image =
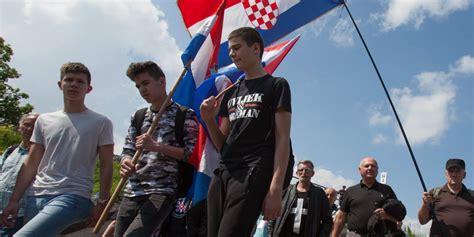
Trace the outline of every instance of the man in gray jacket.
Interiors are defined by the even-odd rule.
[[[311,179],[314,175],[314,166],[312,162],[308,160],[303,160],[298,162],[296,174],[299,178],[299,182],[289,186],[284,195],[283,202],[283,212],[281,216],[274,221],[270,222],[269,227],[271,236],[307,237],[312,236],[318,237],[329,236],[332,228],[332,219],[330,205],[327,197],[323,189],[312,184]]]

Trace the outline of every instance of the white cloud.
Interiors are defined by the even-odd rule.
[[[158,63],[166,73],[168,81],[168,89],[173,84],[180,71],[179,48],[175,40],[168,31],[168,24],[164,19],[165,13],[149,0],[112,0],[104,1],[80,0],[63,1],[59,0],[43,1],[24,0],[20,1],[1,1],[0,34],[12,46],[14,53],[12,64],[22,75],[21,79],[9,81],[30,95],[28,102],[35,106],[37,112],[49,112],[62,108],[62,96],[56,85],[59,78],[59,67],[66,61],[81,61],[91,70],[93,91],[87,96],[86,103],[88,107],[110,117],[113,121],[116,145],[121,146],[128,127],[129,117],[135,109],[145,105],[132,82],[124,75],[129,64],[134,61],[152,60]]]
[[[353,180],[334,173],[332,171],[320,168],[315,169],[315,174],[312,179],[312,182],[327,187],[332,187],[338,190],[342,188],[342,186],[344,186],[348,187],[357,183]]]
[[[417,236],[421,235],[422,236],[429,236],[429,232],[431,225],[431,221],[424,225],[421,225],[417,219],[409,217],[407,217],[403,220],[403,224],[402,229],[406,230],[406,227],[409,227],[413,233],[417,235]]]
[[[444,72],[425,72],[415,76],[418,81],[419,94],[415,94],[407,87],[400,89],[392,89],[392,95],[403,125],[409,139],[412,144],[418,144],[428,142],[438,142],[439,139],[447,130],[451,121],[451,107],[454,102],[456,94],[456,89],[450,77]]]
[[[354,35],[353,37],[354,29],[352,22],[348,19],[350,18],[344,19],[341,16],[341,11],[343,11],[343,7],[337,8],[327,13],[315,20],[303,26],[297,30],[297,33],[302,35],[304,39],[305,38],[316,38],[320,36],[322,32],[327,32],[329,36],[329,40],[338,46],[348,47],[354,45]],[[359,23],[359,19],[355,21]],[[334,22],[336,22],[334,26]]]
[[[330,33],[329,39],[337,45],[346,47],[353,46],[354,42],[353,36],[354,30],[352,23],[348,18],[344,19],[340,18]]]
[[[333,14],[329,13],[303,26],[297,30],[297,33],[302,35],[304,39],[306,37],[313,38],[317,38],[323,31],[327,26],[328,22],[333,18]]]
[[[389,123],[392,119],[390,115],[384,115],[378,111],[374,111],[376,112],[373,112],[369,119],[369,124],[372,126],[381,125],[385,125]]]
[[[474,59],[473,57],[469,55],[466,55],[457,60],[454,66],[450,68],[450,71],[453,73],[466,74],[474,74]]]
[[[388,138],[383,134],[380,133],[378,134],[374,137],[372,141],[374,145],[375,144],[379,144],[386,143],[388,142]]]
[[[372,14],[372,18],[376,19],[377,21],[381,21],[382,30],[389,31],[404,25],[412,25],[416,28],[419,28],[426,18],[440,18],[445,17],[456,11],[468,9],[471,4],[471,0],[415,0],[417,1],[409,0],[389,0],[385,12],[381,13]]]
[[[442,136],[449,128],[451,123],[455,117],[453,106],[456,98],[456,87],[453,79],[463,75],[470,75],[474,74],[474,60],[472,56],[468,55],[462,57],[451,66],[447,72],[423,72],[416,75],[415,78],[418,82],[417,91],[407,87],[399,88],[395,88],[391,90],[393,100],[409,140],[412,144],[433,143],[437,143]],[[376,111],[369,119],[369,125],[380,124],[384,124],[380,121],[386,121],[380,112]],[[387,136],[378,133],[372,141],[376,144],[382,143]],[[398,141],[403,141],[398,126],[394,128],[398,137]]]

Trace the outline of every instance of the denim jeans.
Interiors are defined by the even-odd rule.
[[[15,237],[26,236],[40,236],[44,237],[49,236],[53,237],[57,235],[66,228],[71,225],[85,220],[89,217],[94,206],[91,200],[74,194],[63,194],[59,195],[28,196],[27,199],[25,214],[25,224],[15,235]]]

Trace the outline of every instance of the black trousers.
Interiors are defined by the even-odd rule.
[[[228,170],[216,170],[214,175],[211,181],[208,193],[208,237],[249,237],[261,212],[263,201],[268,191],[273,174],[272,170],[255,167]]]
[[[135,236],[137,237],[150,236],[156,228],[160,227],[161,225],[171,212],[175,202],[175,196],[156,194],[148,195],[130,198],[124,197],[120,204],[117,216],[114,236],[118,237],[127,236]]]

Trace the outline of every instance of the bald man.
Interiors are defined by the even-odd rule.
[[[347,218],[348,232],[346,236],[350,237],[365,236],[369,235],[368,223],[371,217],[375,217],[379,223],[384,224],[384,228],[380,228],[380,225],[375,228],[375,236],[384,236],[387,230],[396,230],[396,219],[387,213],[382,207],[385,200],[392,199],[398,199],[390,186],[377,182],[376,177],[378,173],[378,165],[376,160],[370,156],[362,159],[358,168],[361,176],[361,180],[359,184],[349,187],[345,193],[336,218],[332,235],[334,237],[338,237]]]
[[[330,208],[333,219],[335,218],[335,215],[338,209],[337,204],[336,206],[335,202],[337,198],[337,191],[333,188],[327,188],[324,190],[327,197],[329,201]]]

